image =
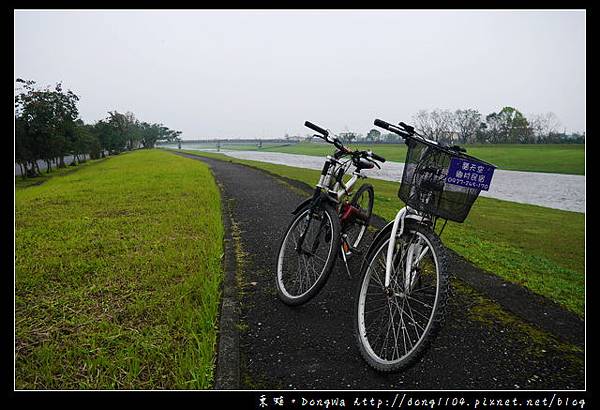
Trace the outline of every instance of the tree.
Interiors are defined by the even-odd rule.
[[[477,132],[480,127],[481,121],[481,114],[476,110],[470,109],[460,110],[461,109],[454,111],[453,120],[453,124],[459,138],[459,141],[463,143],[472,143],[476,141],[477,137]]]
[[[161,131],[159,125],[155,124],[150,124],[146,122],[140,122],[138,125],[140,137],[142,142],[142,145],[146,148],[152,148],[159,139]]]
[[[497,115],[498,126],[500,131],[501,141],[507,143],[523,143],[529,141],[529,125],[527,120],[523,115],[523,114],[513,107],[505,106]]]
[[[381,132],[375,129],[371,129],[367,134],[365,137],[365,139],[366,141],[375,142],[379,141],[379,139],[381,136]]]
[[[100,144],[102,150],[100,155],[103,156],[105,151],[111,154],[111,153],[120,152],[123,146],[116,129],[109,123],[108,119],[104,119],[98,121],[93,127],[93,131],[97,138]]]
[[[21,170],[21,174],[22,178],[26,178],[27,176],[31,176],[31,169],[27,166],[36,160],[32,151],[32,144],[30,140],[31,135],[28,132],[24,119],[18,116],[15,120],[15,159]]]
[[[182,131],[175,131],[170,129],[162,124],[149,124],[145,122],[141,122],[138,126],[142,144],[145,148],[153,148],[158,141],[173,142],[177,142]]]
[[[165,134],[159,138],[159,140],[164,141],[170,142],[174,141],[178,141],[180,140],[180,136],[182,133],[182,131],[179,131],[171,130],[167,128],[166,130],[167,130]]]
[[[30,175],[35,175],[40,173],[37,160],[46,161],[48,173],[50,169],[50,164],[53,159],[58,158],[62,159],[67,154],[69,146],[68,139],[68,134],[73,127],[74,122],[78,115],[77,102],[80,98],[70,90],[64,91],[61,82],[52,89],[48,87],[40,89],[35,86],[35,81],[18,79],[15,81],[21,85],[21,91],[15,98],[15,121],[19,123],[20,151],[29,155],[28,163],[29,167],[26,173]]]
[[[75,138],[72,147],[72,153],[74,157],[74,163],[82,163],[86,161],[85,155],[88,153],[91,159],[96,159],[100,158],[100,154],[101,148],[100,143],[92,125],[85,124],[80,119],[75,122],[75,127],[73,131]]]
[[[129,124],[127,124],[128,120],[126,116],[116,111],[112,112],[108,111],[109,117],[107,117],[107,121],[113,132],[114,140],[116,144],[118,153],[125,150],[127,145],[128,139]]]
[[[101,126],[102,132],[106,135],[101,139],[107,143],[106,148],[112,153],[118,153],[124,150],[132,150],[140,138],[137,122],[133,113],[129,112],[123,114],[116,111],[108,111],[109,116],[104,121]]]
[[[381,135],[380,139],[388,143],[396,143],[400,141],[401,137],[398,135],[394,133],[389,133]]]
[[[342,141],[343,142],[347,144],[351,143],[359,138],[360,138],[360,134],[354,132],[348,131],[347,131],[340,133],[339,136]]]
[[[445,142],[449,141],[453,130],[453,115],[451,111],[436,109],[429,112],[426,110],[420,110],[413,118],[416,130],[429,139],[440,142]]]
[[[38,161],[45,161],[49,173],[51,169],[51,163],[55,162],[61,167],[65,166],[64,159],[67,154],[73,155],[72,165],[85,161],[87,155],[94,159],[104,157],[106,151],[110,153],[119,153],[126,149],[130,150],[138,148],[141,144],[151,149],[157,141],[180,141],[181,131],[172,130],[162,124],[140,123],[131,112],[122,113],[108,111],[108,117],[97,122],[93,125],[85,124],[78,116],[77,104],[79,97],[70,90],[64,90],[60,82],[53,88],[47,87],[42,89],[37,87],[35,81],[17,79],[19,91],[15,98],[15,159],[20,168],[23,177],[40,175]]]
[[[551,134],[555,134],[560,128],[561,124],[558,118],[553,112],[548,112],[544,114],[538,114],[530,115],[531,120],[530,122],[530,126],[536,143],[542,143],[546,142],[548,138]]]
[[[486,122],[480,122],[480,123],[477,130],[475,135],[475,139],[477,143],[485,143],[489,142],[488,137],[489,139],[488,128]]]
[[[494,144],[502,142],[503,138],[501,128],[501,122],[500,118],[498,114],[493,112],[486,116],[486,122],[487,138],[489,142]]]

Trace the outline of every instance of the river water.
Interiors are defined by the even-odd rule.
[[[47,169],[47,165],[45,161],[41,160],[37,161],[39,169],[43,173],[45,173]],[[69,155],[64,157],[64,161],[65,165],[69,166],[72,162],[74,157]],[[18,164],[15,163],[15,176],[21,176],[21,170]],[[89,159],[89,155],[87,154],[82,154],[81,153],[80,158],[84,157],[87,161]],[[51,169],[55,169],[57,165],[53,162],[51,162]]]
[[[514,202],[537,205],[545,207],[577,212],[585,212],[585,176],[547,173],[512,171],[496,169],[494,174],[489,191],[481,191],[480,195]],[[324,158],[304,155],[254,151],[233,151],[221,150],[220,153],[239,159],[254,160],[271,163],[320,170],[324,162]],[[386,162],[381,169],[368,170],[364,172],[367,177],[391,181],[401,181],[404,164],[396,162]]]

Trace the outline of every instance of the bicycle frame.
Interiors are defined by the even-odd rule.
[[[347,173],[345,169],[343,173],[335,182],[332,187],[331,180],[333,178],[337,178],[339,171],[345,167],[347,163],[344,163],[336,158],[328,155],[326,164],[324,166],[319,181],[316,186],[317,189],[321,189],[325,191],[339,203],[345,196],[349,195],[354,185],[360,178],[368,178],[361,173],[359,169],[355,169],[352,173],[351,179],[346,183],[342,182],[342,177]]]
[[[328,155],[327,160],[324,166],[318,183],[317,183],[313,197],[308,200],[312,203],[311,213],[322,200],[328,200],[334,202],[337,206],[345,196],[349,195],[355,183],[361,178],[368,178],[361,174],[360,169],[355,169],[352,173],[351,179],[345,184],[342,179],[346,172],[345,168],[349,162],[338,161],[338,159]],[[301,249],[307,232],[310,225],[310,219],[308,224],[298,240],[297,250]],[[336,178],[335,182],[332,186],[332,178]],[[298,210],[306,201],[299,205]],[[340,170],[345,171],[340,175]],[[325,191],[328,195],[322,195]]]

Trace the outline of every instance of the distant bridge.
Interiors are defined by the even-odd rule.
[[[290,140],[282,139],[199,139],[197,140],[181,140],[181,145],[194,144],[224,144],[248,145],[269,144],[296,144],[302,140],[296,139],[288,139]],[[177,142],[161,142],[156,145],[170,145],[177,144]]]

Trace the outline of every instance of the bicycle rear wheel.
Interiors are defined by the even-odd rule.
[[[407,220],[403,235],[397,238],[393,256],[393,266],[390,287],[385,289],[385,268],[389,237],[381,237],[373,246],[364,265],[355,306],[356,319],[355,324],[355,334],[361,354],[368,364],[377,370],[385,372],[397,371],[409,366],[421,357],[436,336],[443,322],[448,296],[449,284],[446,252],[438,236],[425,226]]]
[[[306,302],[316,295],[325,283],[333,267],[340,244],[341,230],[338,216],[334,208],[328,204],[322,204],[311,213],[309,204],[299,211],[296,217],[292,220],[281,243],[277,258],[276,286],[279,298],[285,303],[291,305],[298,305]],[[299,240],[305,231],[304,242],[299,247]]]

